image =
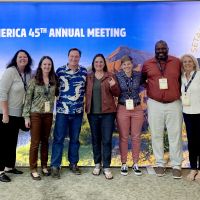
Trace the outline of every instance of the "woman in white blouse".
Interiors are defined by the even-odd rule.
[[[181,90],[182,94],[183,114],[185,124],[187,133],[188,143],[189,158],[191,170],[187,177],[187,179],[191,181],[194,180],[200,181],[200,76],[199,65],[197,59],[193,56],[189,54],[184,54],[181,59],[183,72],[182,75],[182,83]]]

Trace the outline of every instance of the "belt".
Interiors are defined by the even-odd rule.
[[[118,102],[118,104],[126,106],[125,105],[127,104],[124,102]],[[134,107],[135,107],[141,104],[140,102],[136,102],[138,103],[134,103]]]

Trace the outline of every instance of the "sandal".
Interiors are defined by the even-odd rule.
[[[191,170],[189,174],[188,174],[186,178],[188,181],[192,181],[195,180],[195,176],[199,173],[198,172],[197,170]]]
[[[50,176],[51,174],[50,170],[46,169],[48,168],[43,168],[41,172],[42,172],[43,176]]]
[[[98,176],[100,175],[101,171],[101,165],[99,164],[95,164],[95,167],[92,173],[93,175]]]
[[[37,181],[41,180],[41,179],[40,175],[36,172],[31,172],[30,174],[33,180],[37,180]]]
[[[113,179],[113,176],[111,171],[110,168],[104,168],[104,171],[103,171],[105,178],[109,180]]]
[[[200,171],[199,169],[195,177],[195,182],[196,180],[199,184],[200,182]]]

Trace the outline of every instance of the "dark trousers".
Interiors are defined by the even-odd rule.
[[[20,122],[20,117],[9,116],[9,123],[5,124],[2,121],[3,114],[0,114],[0,171],[4,171],[5,166],[6,167],[13,168],[15,167],[16,157],[16,149],[18,137]]]
[[[191,169],[199,169],[200,171],[200,114],[187,114],[183,113],[184,120],[186,128],[187,134],[188,144],[189,158]],[[199,163],[198,167],[197,164],[197,163]]]
[[[92,138],[93,154],[95,164],[100,163],[103,161],[103,167],[105,168],[109,168],[110,166],[111,161],[112,145],[112,136],[114,128],[115,113],[111,113],[107,114],[88,114],[88,118],[90,126]]]
[[[30,152],[29,156],[30,168],[31,170],[35,170],[37,169],[38,153],[39,146],[41,143],[40,152],[40,156],[42,169],[47,167],[48,157],[48,151],[49,137],[51,129],[52,124],[53,114],[51,113],[31,113],[31,118],[30,116],[31,124],[31,137]]]

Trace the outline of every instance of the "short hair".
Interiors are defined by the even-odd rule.
[[[168,49],[168,45],[167,42],[163,40],[158,40],[160,41],[157,41],[155,45],[155,50],[158,44],[162,44],[166,46]]]
[[[80,50],[77,48],[72,48],[70,49],[69,49],[68,53],[68,57],[71,51],[77,51],[79,54],[81,58],[81,54],[82,54]]]
[[[195,71],[196,71],[200,70],[200,67],[197,59],[191,54],[183,54],[185,55],[181,56],[180,61],[181,59],[181,63],[183,66],[183,60],[186,56],[187,57],[191,58],[195,65]]]
[[[99,57],[101,57],[104,61],[104,65],[105,63],[103,70],[105,72],[109,71],[108,70],[108,69],[105,57],[103,56],[105,55],[98,53],[100,54],[96,54],[93,59],[92,64],[92,71],[95,72],[96,71],[94,67],[94,63],[96,58]]]
[[[121,66],[124,62],[129,61],[133,64],[133,60],[132,57],[128,56],[129,55],[124,55],[121,59]]]

